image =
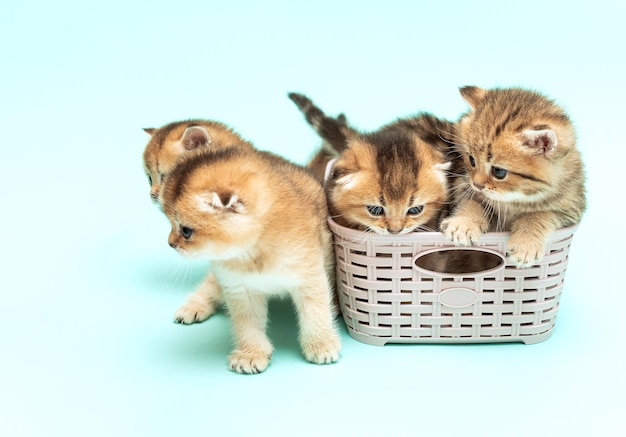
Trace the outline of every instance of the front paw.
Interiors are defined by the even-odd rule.
[[[303,342],[302,347],[305,358],[309,362],[317,364],[330,364],[338,361],[341,345],[338,335],[334,335],[328,338],[311,341]]]
[[[508,254],[518,268],[526,268],[531,266],[542,259],[545,249],[545,242],[543,239],[519,232],[513,232],[509,240],[507,246]]]
[[[231,371],[242,374],[255,374],[263,372],[269,366],[271,355],[261,351],[249,351],[235,350],[229,357],[229,367]]]
[[[458,246],[471,246],[477,242],[482,234],[482,230],[479,224],[467,218],[459,216],[447,218],[441,222],[441,229],[445,237],[453,242]]]
[[[200,323],[206,320],[216,312],[215,305],[213,302],[205,302],[189,301],[177,310],[174,316],[174,322],[178,324],[190,325],[196,323]]]

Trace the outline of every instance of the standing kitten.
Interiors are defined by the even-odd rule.
[[[214,121],[202,120],[189,120],[170,123],[160,128],[147,128],[143,130],[151,136],[151,138],[145,149],[143,156],[144,164],[144,170],[148,178],[151,187],[150,196],[153,202],[159,204],[161,187],[166,176],[180,157],[204,148],[217,148],[236,145],[248,148],[253,146],[224,124]]]
[[[433,230],[437,228],[441,212],[447,204],[448,192],[447,171],[451,165],[443,149],[448,150],[448,143],[431,145],[419,136],[429,134],[427,127],[432,120],[420,120],[421,115],[410,121],[398,121],[370,134],[360,134],[350,127],[341,125],[335,120],[327,116],[306,97],[291,92],[290,97],[304,113],[307,120],[327,143],[340,155],[335,164],[326,185],[330,213],[336,222],[347,227],[371,231],[381,234],[402,234],[418,230]],[[406,126],[412,123],[417,127],[411,129]]]
[[[469,174],[458,182],[465,190],[458,202],[454,215],[442,222],[441,229],[447,237],[459,245],[470,245],[477,242],[481,234],[490,230],[511,231],[508,247],[509,256],[520,267],[529,267],[543,257],[547,237],[556,229],[578,223],[586,207],[583,165],[577,148],[574,129],[567,115],[559,106],[538,93],[517,88],[485,90],[474,86],[460,88],[461,94],[472,110],[459,121],[455,141],[463,157]]]
[[[331,234],[326,225],[327,209],[322,187],[308,172],[274,155],[249,148],[230,148],[201,151],[180,162],[169,174],[162,191],[164,211],[172,225],[168,243],[183,256],[210,259],[215,276],[212,281],[206,281],[200,301],[216,301],[222,295],[232,319],[236,346],[229,358],[230,369],[239,373],[259,373],[268,367],[273,348],[266,334],[268,297],[287,294],[293,299],[298,317],[302,350],[307,361],[319,364],[335,362],[339,358],[340,340],[334,328],[330,274],[332,270]]]

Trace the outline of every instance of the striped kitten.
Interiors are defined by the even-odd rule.
[[[290,97],[304,113],[307,120],[324,140],[340,154],[331,171],[326,187],[330,213],[336,222],[347,227],[375,232],[381,234],[403,234],[419,230],[434,230],[438,228],[441,212],[445,210],[448,199],[448,179],[447,172],[451,164],[450,159],[443,150],[449,149],[446,143],[434,145],[425,141],[419,134],[426,136],[426,130],[412,129],[406,126],[411,123],[421,127],[428,125],[419,121],[419,117],[415,117],[416,121],[398,121],[370,134],[361,134],[348,126],[342,126],[335,120],[327,116],[305,96],[291,92]]]
[[[168,240],[171,247],[184,257],[209,259],[214,275],[199,292],[198,301],[212,303],[223,299],[232,318],[236,346],[229,358],[229,368],[238,373],[260,373],[268,367],[273,348],[266,334],[268,298],[288,294],[294,301],[299,323],[301,347],[306,360],[319,364],[333,363],[339,358],[340,340],[334,327],[331,284],[332,262],[331,234],[326,225],[327,209],[322,187],[308,172],[274,155],[250,148],[228,147],[215,150],[203,150],[179,162],[166,179],[162,192],[163,207],[172,227]]]
[[[565,112],[552,101],[535,92],[515,88],[486,90],[473,86],[460,88],[461,95],[472,108],[459,122],[456,131],[455,143],[463,157],[468,174],[457,181],[461,190],[454,215],[442,222],[441,229],[447,237],[459,245],[470,245],[477,242],[482,233],[489,231],[512,231],[507,250],[511,258],[519,267],[529,267],[543,257],[547,237],[556,229],[578,223],[586,207],[583,166],[576,144],[574,128]]]
[[[150,186],[150,197],[154,203],[160,204],[160,192],[164,179],[180,157],[204,148],[216,148],[236,145],[248,148],[253,147],[226,125],[216,121],[202,120],[188,120],[170,123],[160,128],[147,128],[143,130],[151,136],[143,155],[144,167]]]

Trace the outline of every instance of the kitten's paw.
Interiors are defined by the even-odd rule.
[[[187,302],[177,310],[174,316],[174,322],[178,324],[191,325],[189,324],[200,323],[206,320],[215,313],[216,309],[214,303]]]
[[[458,217],[451,217],[443,220],[440,227],[445,237],[452,241],[459,246],[470,246],[474,244],[479,240],[482,233],[481,227],[473,221],[466,218],[457,216]]]
[[[263,372],[269,365],[271,355],[261,351],[248,351],[234,350],[228,358],[229,363],[229,367],[231,371],[242,374],[255,374]]]
[[[545,242],[541,239],[526,234],[518,233],[512,233],[507,246],[508,254],[515,263],[518,268],[526,268],[532,266],[543,258],[545,247]]]
[[[341,348],[340,338],[336,335],[330,337],[323,340],[304,342],[302,346],[303,353],[306,360],[312,363],[319,364],[330,364],[338,361]]]

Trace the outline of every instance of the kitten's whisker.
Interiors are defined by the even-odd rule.
[[[417,230],[427,232],[438,232],[438,230],[436,230],[425,224],[423,224],[418,226],[414,229]]]
[[[462,142],[462,138],[459,136],[451,132],[446,131],[441,129],[438,129],[438,133],[437,134],[440,139],[445,142],[454,145],[462,145],[462,143],[458,144],[451,141],[447,138],[444,137],[440,134],[444,134],[448,136],[448,137]]]
[[[449,170],[445,170],[445,173],[449,176],[462,177],[467,175],[463,173],[456,173]]]
[[[379,234],[372,230],[368,227],[360,232],[355,238],[356,240],[363,241],[367,241],[369,236],[375,235]]]
[[[346,214],[337,214],[335,215],[331,215],[329,216],[333,219],[340,217],[342,217]]]

